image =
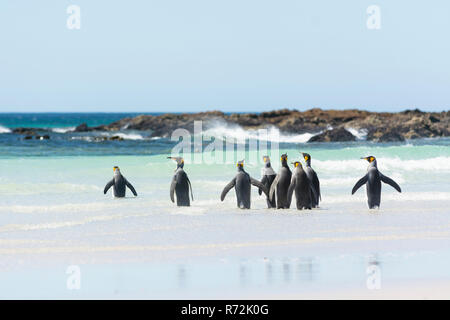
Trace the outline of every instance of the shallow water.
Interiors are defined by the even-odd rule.
[[[344,289],[357,297],[372,293],[373,265],[380,284],[379,295],[387,297],[398,288],[417,293],[417,297],[425,297],[423,288],[441,284],[440,292],[450,293],[450,201],[450,139],[432,139],[393,144],[375,144],[362,141],[343,144],[281,144],[279,152],[287,152],[291,160],[298,158],[299,150],[310,152],[322,186],[322,200],[320,209],[308,211],[266,209],[265,199],[252,190],[252,210],[237,210],[233,189],[222,203],[218,195],[235,174],[235,164],[196,163],[186,154],[186,168],[194,189],[194,201],[190,208],[178,208],[169,200],[169,184],[176,165],[167,158],[173,143],[160,138],[158,146],[154,140],[128,140],[103,144],[67,139],[72,135],[59,133],[61,141],[29,141],[34,146],[23,146],[16,135],[4,132],[0,137],[0,283],[0,298],[139,298],[340,297]],[[369,154],[377,157],[380,170],[401,184],[403,193],[398,193],[389,186],[383,185],[381,209],[368,211],[364,187],[353,196],[349,193],[355,182],[366,173],[367,162],[358,158]],[[112,176],[113,165],[117,165],[138,191],[138,198],[113,199],[110,193],[103,196],[103,187]],[[69,276],[65,270],[72,265],[80,266],[81,274],[81,290],[69,290],[66,285]],[[261,164],[248,161],[245,168],[253,177],[260,178]],[[263,155],[252,150],[247,152],[247,158],[259,159]],[[272,156],[274,169],[278,169],[278,156]]]

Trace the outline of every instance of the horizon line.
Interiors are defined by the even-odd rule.
[[[417,107],[406,108],[401,110],[395,111],[380,110],[374,111],[369,109],[351,108],[324,108],[314,107],[306,109],[289,108],[285,107],[279,107],[281,108],[272,109],[264,111],[225,111],[218,109],[212,109],[201,111],[132,111],[0,111],[0,114],[31,114],[48,113],[73,114],[98,113],[113,114],[142,113],[140,114],[149,113],[174,114],[180,114],[184,113],[189,114],[201,113],[210,112],[235,113],[253,113],[257,114],[267,112],[272,112],[276,111],[285,110],[303,112],[320,109],[326,111],[346,111],[355,110],[368,112],[375,113],[400,113],[405,111],[418,110],[422,112],[429,112],[427,113],[435,112],[437,113],[450,111],[450,109],[443,109],[439,110],[437,109],[429,110],[425,111]]]

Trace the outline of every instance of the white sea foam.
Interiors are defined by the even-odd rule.
[[[313,136],[321,132],[315,133],[289,134],[283,133],[277,128],[272,126],[267,128],[265,132],[257,130],[246,130],[239,126],[235,126],[218,123],[214,127],[207,129],[203,131],[203,135],[205,135],[219,138],[234,139],[238,141],[247,140],[251,140],[268,141],[282,143],[305,143]]]
[[[448,201],[450,198],[450,192],[408,192],[398,193],[394,190],[391,192],[385,192],[388,187],[384,187],[382,194],[382,201],[405,201],[409,202],[430,201]],[[342,195],[324,195],[322,205],[325,206],[330,203],[354,203],[358,201],[366,201],[367,198],[365,190],[359,190],[353,195],[348,194]]]
[[[44,194],[53,194],[76,193],[83,193],[98,192],[102,190],[99,186],[83,184],[63,183],[2,183],[0,186],[0,192],[3,194],[19,194],[23,195]]]
[[[64,133],[71,132],[75,130],[75,127],[65,127],[61,128],[51,128],[52,132],[59,133]]]
[[[348,131],[355,136],[357,140],[365,140],[367,136],[368,131],[366,130],[368,129],[360,129],[350,128],[346,128],[347,132]]]
[[[0,206],[0,212],[5,213],[19,213],[23,214],[40,213],[66,214],[70,213],[85,212],[102,212],[106,211],[110,209],[115,209],[119,208],[124,209],[129,207],[129,203],[121,202],[123,203],[111,201],[113,202],[82,203],[51,204],[39,205],[22,205]]]
[[[10,129],[2,126],[0,126],[0,134],[3,133],[10,133],[11,131]]]
[[[119,137],[125,140],[142,140],[146,139],[141,135],[136,133],[111,133],[107,132],[109,133],[104,133],[104,135],[88,136],[77,136],[71,137],[71,140],[84,140],[90,142],[100,142],[104,140],[100,139],[103,137],[108,138],[115,137],[113,136]]]
[[[142,140],[145,138],[141,135],[136,133],[113,133],[108,136],[118,136],[126,140]]]
[[[397,157],[391,158],[382,158],[377,158],[378,163],[378,167],[381,171],[385,170],[402,171],[427,171],[450,172],[450,157],[438,157],[425,159],[409,160],[403,160]],[[367,162],[359,159],[351,160],[321,160],[313,159],[313,167],[318,171],[348,172],[352,172],[356,170],[361,170],[367,168]]]

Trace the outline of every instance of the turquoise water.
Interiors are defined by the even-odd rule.
[[[68,128],[76,126],[82,123],[86,123],[87,125],[92,127],[105,124],[108,124],[127,117],[132,117],[143,114],[157,115],[161,113],[0,113],[0,126],[7,128],[27,127],[40,128]]]
[[[237,210],[233,190],[222,203],[219,196],[223,188],[235,175],[235,160],[246,157],[246,171],[256,178],[260,178],[261,158],[265,152],[252,149],[240,154],[220,154],[221,161],[205,161],[216,155],[205,153],[185,154],[187,172],[192,183],[194,198],[191,208],[178,208],[169,200],[169,185],[176,165],[167,158],[176,142],[168,139],[147,139],[148,132],[124,132],[125,141],[96,142],[89,139],[91,134],[52,132],[50,141],[22,141],[19,136],[4,130],[0,135],[0,243],[1,297],[51,297],[122,298],[195,297],[199,298],[307,296],[312,292],[326,292],[331,295],[344,287],[366,292],[367,267],[376,259],[382,267],[382,293],[403,286],[405,280],[416,291],[434,282],[449,283],[450,275],[443,266],[450,266],[450,139],[427,139],[388,144],[378,144],[366,142],[317,144],[295,143],[292,135],[279,134],[279,151],[271,153],[274,170],[278,170],[280,153],[288,152],[290,160],[299,159],[299,151],[309,152],[321,182],[323,200],[319,209],[305,212],[292,209],[280,211],[267,209],[265,199],[252,190],[252,210]],[[353,196],[349,193],[355,182],[366,173],[367,162],[358,158],[369,155],[377,156],[379,169],[402,185],[402,194],[383,184],[381,210],[368,210],[364,187]],[[138,192],[138,198],[112,199],[111,194],[103,195],[103,187],[112,176],[114,164],[118,166]],[[66,268],[71,265],[79,265],[83,275],[82,290],[72,292],[66,288]],[[204,161],[195,161],[199,154],[204,156]]]

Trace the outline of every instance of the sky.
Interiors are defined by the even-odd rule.
[[[381,1],[349,0],[342,1],[260,0],[124,0],[1,0],[0,5],[0,112],[192,112],[205,110],[240,111],[261,111],[285,108],[304,110],[311,108],[338,109],[356,108],[377,111],[397,111],[414,108],[437,111],[450,110],[450,18],[450,2],[445,0],[423,1],[411,0]],[[80,7],[80,29],[69,29],[67,8],[71,5]],[[379,7],[379,29],[368,29],[367,20],[375,17],[366,11],[371,4]]]

